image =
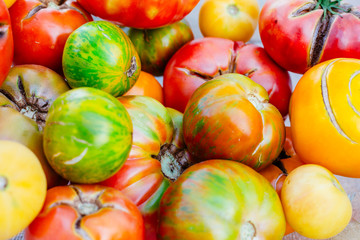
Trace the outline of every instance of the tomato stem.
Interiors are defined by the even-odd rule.
[[[342,8],[340,4],[342,0],[317,0],[317,3],[315,9],[323,9],[324,13],[323,14],[324,19],[328,13],[335,15],[339,15],[340,14],[338,11],[334,11],[337,9],[340,10],[344,12],[346,12],[346,9]]]
[[[8,182],[7,178],[3,177],[5,176],[0,176],[0,191],[3,190],[5,190],[8,184]]]

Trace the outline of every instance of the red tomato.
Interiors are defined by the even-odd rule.
[[[5,79],[11,67],[13,59],[13,49],[14,51],[13,40],[12,31],[8,9],[5,4],[4,1],[0,1],[0,57],[0,86]]]
[[[227,73],[239,73],[247,76],[264,87],[267,91],[270,97],[270,102],[277,107],[283,116],[288,115],[288,109],[291,93],[291,80],[288,72],[277,65],[267,54],[264,49],[253,44],[246,44],[225,39],[219,38],[204,38],[194,40],[185,45],[178,51],[173,56],[167,64],[164,74],[164,82],[163,80],[165,105],[183,112],[193,92],[202,84],[220,75]]]
[[[133,0],[129,1],[119,0],[79,0],[79,3],[90,13],[103,19],[113,21],[125,26],[137,28],[158,28],[178,21],[184,18],[195,7],[199,0]]]
[[[68,186],[59,186],[48,190],[43,208],[40,213],[25,231],[25,240],[65,239],[69,240],[92,239],[143,240],[144,238],[144,227],[142,218],[140,212],[132,202],[123,194],[117,189],[96,185],[72,185]]]
[[[10,9],[10,13],[14,36],[14,64],[36,64],[45,66],[61,74],[62,70],[62,55],[65,43],[69,35],[76,29],[88,21],[92,20],[91,16],[82,9],[77,3],[70,0],[60,1],[22,0],[17,0]],[[59,1],[59,5],[55,4]]]
[[[341,4],[341,1],[317,0],[318,1],[308,0],[270,0],[265,3],[260,14],[259,23],[259,32],[265,49],[274,60],[281,66],[290,71],[298,73],[303,73],[316,64],[330,59],[342,57],[349,58],[360,58],[360,35],[358,34],[360,30],[360,6],[352,6],[348,4]]]

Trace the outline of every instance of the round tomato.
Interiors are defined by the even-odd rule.
[[[279,197],[266,179],[250,168],[238,162],[218,160],[210,160],[194,165],[187,169],[168,189],[161,200],[160,209],[159,238],[175,240],[179,239],[196,240],[201,239],[214,240],[237,239],[264,239],[281,240],[285,231],[285,219]]]
[[[9,10],[11,18],[14,37],[14,64],[36,64],[44,66],[54,70],[59,73],[62,73],[62,56],[65,43],[69,35],[76,29],[85,23],[92,20],[91,16],[87,13],[75,2],[71,0],[60,0],[62,1],[50,0],[46,1],[40,0],[17,0]]]
[[[271,163],[277,158],[281,151],[285,140],[285,129],[284,122],[280,113],[272,104],[268,103],[268,94],[264,88],[247,77],[239,74],[227,74],[218,77],[202,85],[195,91],[190,100],[184,114],[184,140],[189,151],[192,155],[201,160],[214,159],[227,159],[241,162],[257,170],[261,170]]]
[[[11,67],[13,59],[13,53],[14,49],[13,42],[13,36],[9,13],[7,7],[4,2],[5,1],[0,1],[0,57],[0,86],[5,79]]]
[[[79,0],[79,3],[92,14],[101,18],[104,19],[116,22],[127,27],[140,28],[158,28],[181,20],[195,7],[199,0],[134,0],[130,1],[116,0]]]
[[[301,160],[306,163],[312,163],[321,165],[325,167],[335,174],[349,177],[360,178],[360,161],[357,159],[360,154],[360,133],[359,131],[360,119],[359,111],[360,107],[360,94],[358,90],[360,81],[360,59],[339,59],[326,61],[313,67],[302,76],[297,85],[291,98],[290,111],[291,132],[292,136],[294,149]]]
[[[358,33],[360,30],[360,6],[352,6],[348,4],[342,4],[340,0],[319,0],[315,1],[311,0],[269,0],[264,5],[261,11],[259,21],[259,30],[261,39],[265,49],[274,60],[281,66],[290,71],[298,73],[303,73],[316,64],[330,59],[342,57],[347,58],[360,58],[360,38]]]
[[[132,202],[124,195],[119,191],[115,189],[97,185],[71,185],[55,187],[48,190],[44,206],[40,213],[25,231],[25,240],[66,239],[72,240],[85,239],[95,239],[140,240],[144,240],[144,230],[143,221],[140,212]]]
[[[105,21],[94,21],[83,25],[71,33],[65,45],[63,56],[63,70],[66,78],[69,84],[72,88],[81,87],[94,87],[109,93],[116,97],[121,95],[128,91],[135,83],[140,73],[141,66],[140,59],[131,41],[123,31],[119,27],[112,23]]]
[[[118,100],[106,92],[92,88],[77,88],[64,93],[55,100],[49,111],[44,131],[44,151],[47,159],[54,170],[64,178],[73,182],[82,183],[94,183],[102,181],[114,175],[121,167],[124,163],[130,151],[132,140],[132,125],[131,120],[126,110]]]
[[[0,239],[10,239],[27,227],[39,213],[43,205],[46,194],[46,180],[45,175],[37,158],[28,148],[21,144],[16,142],[0,140],[0,212]]]
[[[134,85],[129,91],[122,95],[139,95],[148,96],[153,98],[157,100],[161,103],[163,104],[163,89],[162,87],[156,78],[152,75],[143,71],[141,71],[138,79]]]
[[[200,9],[199,16],[199,26],[202,34],[206,37],[217,37],[230,39],[234,41],[242,41],[246,42],[250,40],[257,27],[259,11],[259,6],[257,0],[206,0]]]
[[[352,215],[352,205],[346,193],[334,175],[329,171],[323,167],[313,164],[307,164],[297,168],[291,172],[285,180],[281,193],[281,197],[284,211],[287,220],[294,230],[305,237],[319,239],[328,239],[338,234],[347,226],[351,219]]]
[[[180,48],[186,43],[194,39],[191,27],[184,22],[180,21],[173,24],[163,27],[155,29],[137,29],[131,28],[128,33],[128,35],[133,43],[136,49],[139,54],[141,61],[142,70],[150,73],[156,76],[162,76],[167,63],[175,52]]]
[[[158,210],[160,201],[165,191],[168,187],[182,172],[186,168],[191,164],[192,160],[185,148],[182,132],[182,121],[183,117],[182,113],[172,109],[166,108],[158,102],[151,98],[142,96],[123,96],[118,98],[121,103],[125,106],[133,122],[133,144],[129,156],[124,165],[115,175],[103,182],[101,184],[119,189],[137,205],[144,217],[146,238],[148,240],[156,240],[156,232],[158,220]]]
[[[245,44],[239,41],[235,42],[227,39],[206,37],[201,39],[196,39],[188,43],[175,53],[168,63],[165,70],[163,82],[165,105],[183,112],[193,92],[202,84],[220,75],[228,73],[239,73],[247,76],[264,87],[267,91],[270,97],[270,103],[276,106],[284,117],[288,114],[288,109],[291,93],[291,80],[288,72],[277,65],[266,53],[264,49],[253,44]]]

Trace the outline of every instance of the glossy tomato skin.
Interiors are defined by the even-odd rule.
[[[282,150],[285,138],[285,129],[284,122],[280,113],[272,104],[268,103],[268,96],[266,90],[260,85],[243,75],[233,73],[220,76],[204,84],[197,89],[192,96],[188,104],[184,114],[184,140],[188,149],[191,154],[200,160],[215,159],[227,159],[241,162],[257,170],[261,170],[273,162],[278,156]]]
[[[142,29],[157,28],[176,22],[182,19],[195,7],[199,0],[174,0],[170,1],[166,0],[136,0],[132,1],[112,0],[80,0],[79,3],[90,13],[103,19],[113,21],[125,26]]]
[[[317,164],[325,167],[335,174],[350,177],[356,178],[360,177],[360,163],[357,157],[360,152],[360,135],[358,129],[360,121],[358,110],[360,105],[358,89],[360,65],[360,59],[348,59],[338,58],[321,63],[313,67],[305,73],[299,81],[292,96],[290,106],[290,113],[291,131],[295,152],[303,162]]]
[[[87,239],[112,239],[125,240],[129,239],[140,240],[144,240],[144,230],[143,221],[140,213],[134,204],[123,194],[119,191],[115,189],[97,185],[71,185],[67,186],[59,186],[48,190],[43,208],[41,212],[25,231],[25,240],[66,239],[72,240]]]
[[[281,0],[270,0],[265,3],[261,11],[259,19],[259,31],[261,39],[265,49],[272,58],[281,66],[290,71],[303,74],[308,69],[316,64],[330,59],[342,57],[349,58],[360,58],[360,38],[358,33],[360,30],[360,19],[358,13],[360,10],[360,6],[355,6],[351,8],[340,5],[341,8],[347,9],[346,12],[337,9],[338,14],[329,14],[325,18],[323,9],[315,9],[316,2],[308,0],[297,0],[293,1]],[[320,36],[321,29],[325,29],[324,36]],[[320,25],[324,26],[328,23],[328,28],[323,27],[319,29]],[[350,28],[345,26],[352,26]]]
[[[62,56],[65,43],[69,35],[76,29],[87,22],[92,21],[92,17],[75,2],[70,0],[65,1],[59,6],[52,2],[48,4],[44,1],[36,0],[19,0],[9,9],[10,13],[14,35],[14,64],[36,64],[45,66],[59,73],[62,73]]]
[[[218,160],[209,160],[194,165],[189,168],[180,176],[176,182],[169,187],[161,201],[160,210],[160,214],[159,233],[160,239],[170,239],[174,240],[181,239],[194,240],[203,239],[214,240],[237,239],[252,239],[256,235],[256,239],[282,239],[285,231],[285,220],[279,197],[266,179],[252,169],[238,162]]]
[[[208,38],[197,39],[188,43],[175,53],[168,63],[165,70],[163,83],[164,93],[165,105],[183,112],[193,92],[202,84],[220,75],[227,73],[238,73],[246,75],[256,82],[265,87],[270,97],[270,102],[277,107],[283,116],[288,115],[288,109],[291,93],[291,80],[288,72],[277,65],[267,54],[264,49],[253,44],[245,44],[242,42],[235,42],[227,39],[206,37]]]
[[[14,51],[13,34],[10,17],[9,14],[8,9],[4,2],[2,0],[0,3],[0,59],[0,86],[5,79],[10,69],[12,64]]]

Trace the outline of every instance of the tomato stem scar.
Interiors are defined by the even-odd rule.
[[[230,4],[232,5],[228,5],[227,8],[228,13],[233,16],[238,14],[240,11],[238,7],[234,4]]]
[[[5,176],[0,176],[0,191],[3,190],[5,190],[8,184],[8,182],[7,178],[3,177]]]

